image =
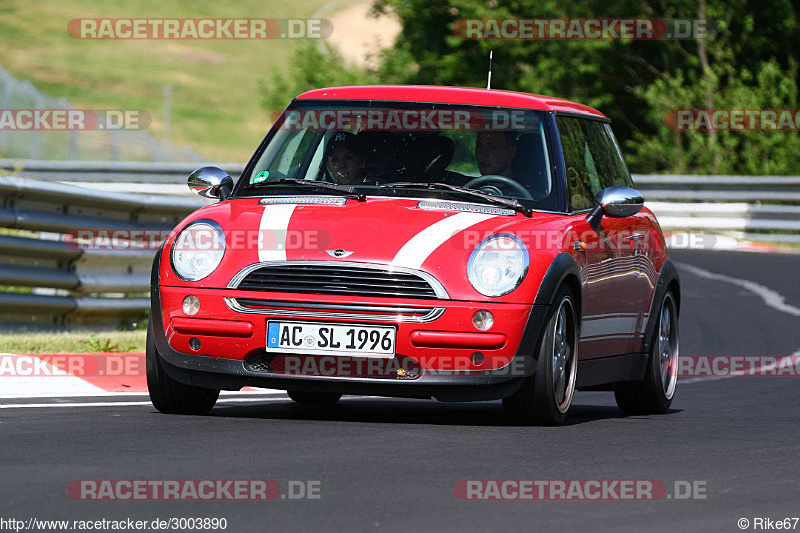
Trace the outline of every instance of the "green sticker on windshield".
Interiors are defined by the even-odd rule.
[[[267,180],[269,176],[269,171],[262,171],[253,178],[252,182],[253,184],[260,183]]]

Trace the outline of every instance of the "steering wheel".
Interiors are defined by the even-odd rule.
[[[533,197],[527,189],[517,182],[507,177],[500,175],[492,175],[489,174],[472,179],[463,186],[469,188],[478,188],[485,185],[492,185],[497,187],[497,183],[511,188],[518,193],[524,198],[529,199],[533,199]]]

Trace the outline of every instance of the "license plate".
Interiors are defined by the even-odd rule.
[[[394,357],[396,332],[395,328],[376,326],[268,321],[266,351],[326,355],[349,355],[365,357],[381,357],[390,358]]]

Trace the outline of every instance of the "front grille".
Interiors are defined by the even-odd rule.
[[[254,265],[244,270],[229,284],[230,288],[255,291],[350,295],[428,299],[433,298],[447,298],[447,294],[438,282],[427,274],[409,269],[378,265],[338,262],[277,262]]]

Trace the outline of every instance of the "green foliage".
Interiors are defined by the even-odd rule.
[[[110,331],[102,333],[102,337],[84,332],[5,332],[0,335],[0,352],[7,353],[75,353],[115,351],[144,352],[146,343],[146,331],[142,330],[135,331]]]
[[[111,338],[107,337],[98,338],[95,334],[90,334],[88,338],[80,342],[85,346],[87,352],[128,352],[136,350],[136,345],[129,344],[121,345],[117,342],[114,342]]]
[[[24,293],[29,294],[33,292],[33,289],[29,287],[18,287],[14,286],[0,285],[0,292],[13,293]]]
[[[267,85],[262,83],[262,107],[271,112],[282,111],[294,97],[306,91],[319,88],[338,86],[370,84],[376,83],[375,75],[364,69],[347,65],[339,52],[328,43],[319,44],[314,41],[310,41],[295,52],[288,75],[278,72],[273,75],[271,82]]]
[[[797,107],[798,89],[794,81],[797,67],[783,71],[774,59],[763,63],[755,76],[746,67],[725,72],[730,65],[721,62],[715,65],[707,78],[695,79],[681,70],[639,90],[650,109],[648,120],[658,129],[655,135],[636,134],[628,143],[628,153],[633,167],[643,172],[657,172],[768,175],[796,174],[800,165],[800,134],[796,131],[672,131],[664,123],[665,116],[670,109],[705,109],[709,94],[715,109],[791,109]]]
[[[800,30],[796,3],[786,0],[609,0],[582,2],[575,0],[513,0],[503,4],[495,0],[377,0],[373,8],[380,12],[392,11],[403,26],[394,48],[384,51],[375,72],[348,66],[334,50],[323,51],[312,45],[295,55],[289,77],[275,76],[273,89],[263,102],[266,109],[282,109],[290,99],[306,89],[344,84],[397,83],[485,87],[489,50],[494,50],[493,87],[566,97],[600,109],[614,121],[614,130],[625,147],[632,172],[665,172],[775,174],[798,172],[798,132],[758,132],[676,133],[668,129],[663,119],[667,110],[707,108],[710,100],[717,109],[793,109],[798,107]],[[550,18],[627,17],[705,19],[717,27],[705,40],[621,40],[575,41],[553,40],[463,40],[452,33],[455,21],[465,18]]]

